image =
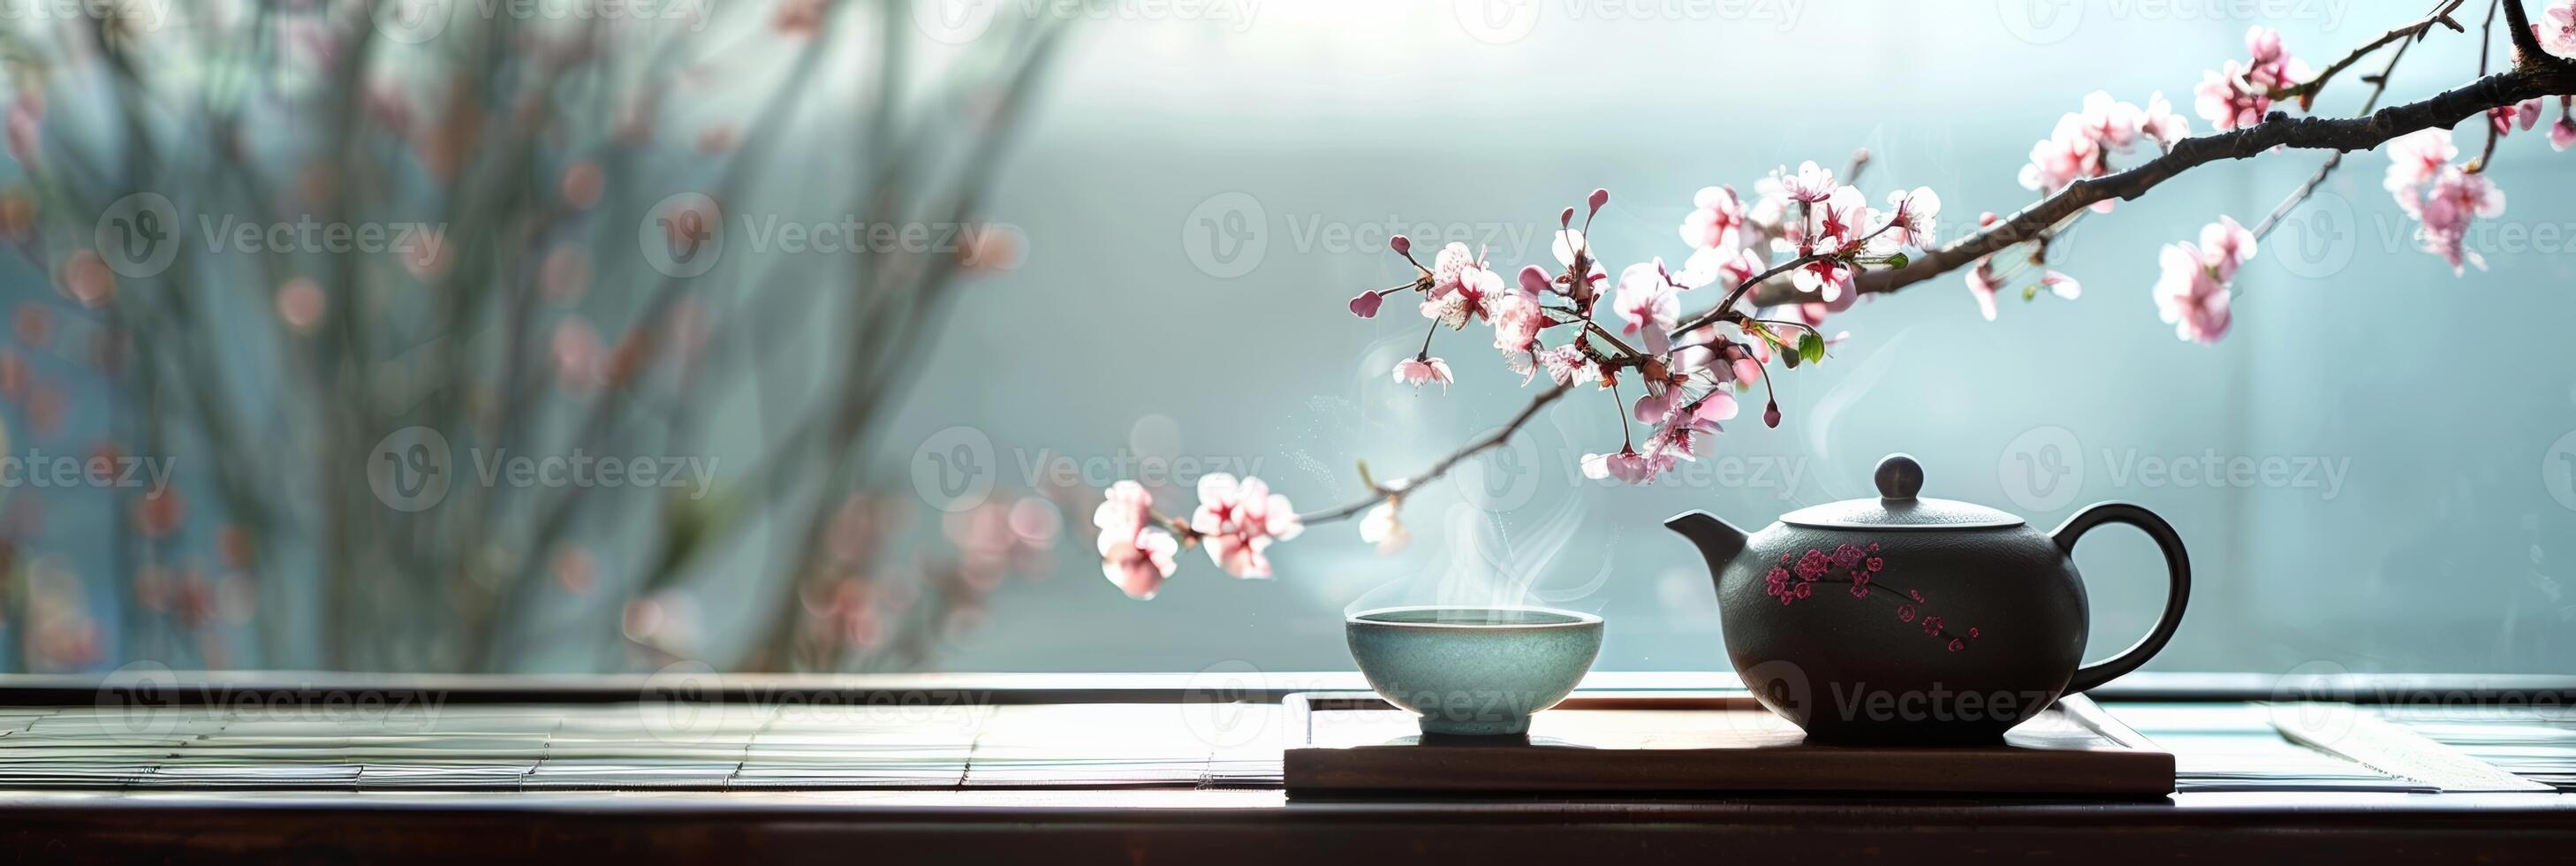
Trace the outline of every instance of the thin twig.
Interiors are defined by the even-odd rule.
[[[2448,27],[2457,32],[2465,32],[2464,27],[2451,16],[2466,0],[2443,0],[2442,4],[2424,18],[2414,23],[2390,30],[2324,68],[2308,81],[2288,88],[2274,88],[2269,95],[2275,100],[2298,98],[2303,108],[2311,103],[2323,86],[2337,74],[2366,56],[2387,45],[2402,41],[2411,44],[2436,24]],[[2480,75],[2487,71],[2482,59]],[[2494,12],[2490,9],[2490,25]]]
[[[1570,382],[1553,386],[1537,395],[1502,427],[1452,452],[1421,473],[1374,486],[1366,498],[1334,508],[1298,516],[1301,523],[1309,525],[1332,522],[1349,518],[1395,495],[1405,493],[1443,477],[1457,465],[1470,457],[1504,444],[1544,408],[1570,392],[1576,383]]]

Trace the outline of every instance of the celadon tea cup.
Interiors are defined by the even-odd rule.
[[[1372,688],[1389,703],[1416,714],[1425,736],[1505,736],[1526,734],[1532,714],[1556,705],[1575,688],[1599,653],[1604,621],[1597,615],[1552,609],[1512,607],[1406,606],[1363,611],[1346,617],[1346,633],[1352,656]]]

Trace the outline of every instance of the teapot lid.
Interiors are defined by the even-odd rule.
[[[1798,509],[1780,518],[1786,524],[1817,528],[1928,529],[1976,529],[2024,526],[2024,520],[1996,509],[1959,501],[1918,496],[1924,480],[1922,468],[1913,457],[1900,453],[1887,456],[1878,465],[1874,474],[1880,497],[1845,500]]]

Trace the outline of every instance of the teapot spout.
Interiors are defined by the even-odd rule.
[[[1722,573],[1735,557],[1745,549],[1749,537],[1741,530],[1705,511],[1695,510],[1676,515],[1665,522],[1667,527],[1689,539],[1699,547],[1713,573]]]

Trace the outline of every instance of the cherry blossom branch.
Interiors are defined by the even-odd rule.
[[[1466,459],[1504,444],[1542,410],[1571,391],[1574,383],[1553,386],[1538,394],[1503,426],[1483,437],[1470,442],[1445,456],[1421,473],[1381,484],[1374,484],[1368,497],[1335,508],[1299,515],[1298,520],[1307,525],[1332,522],[1350,518],[1394,496],[1403,494],[1442,477]]]
[[[2576,93],[2576,62],[2532,61],[2421,101],[2384,108],[2365,116],[2345,118],[2293,118],[2277,112],[2256,125],[2178,141],[2165,155],[2112,175],[2076,180],[2061,191],[1971,235],[1911,261],[1904,267],[1860,273],[1856,289],[1863,294],[1889,293],[1966,266],[1990,254],[2039,237],[2051,227],[2101,201],[2137,199],[2156,186],[2192,168],[2225,159],[2244,159],[2278,148],[2344,151],[2371,150],[2399,136],[2425,129],[2446,128],[2485,111],[2539,97]],[[1751,294],[1755,306],[1773,306],[1807,300],[1790,285],[1770,281]],[[2525,57],[2542,56],[2514,2],[2504,5],[2518,41],[2534,41]]]
[[[1464,244],[1450,243],[1427,268],[1398,234],[1389,246],[1423,273],[1412,285],[1363,292],[1348,302],[1354,316],[1374,318],[1385,295],[1411,287],[1425,295],[1426,346],[1392,370],[1397,383],[1451,385],[1449,366],[1430,354],[1430,338],[1479,320],[1493,324],[1496,347],[1524,380],[1543,364],[1554,385],[1535,396],[1507,425],[1461,446],[1418,475],[1380,484],[1359,467],[1367,498],[1301,516],[1257,479],[1215,475],[1201,479],[1198,508],[1187,523],[1153,512],[1150,492],[1130,480],[1112,486],[1095,516],[1105,576],[1132,597],[1149,598],[1174,571],[1174,552],[1203,546],[1221,569],[1240,578],[1270,575],[1263,548],[1298,535],[1306,525],[1360,517],[1359,536],[1387,554],[1408,538],[1398,515],[1403,497],[1475,455],[1504,444],[1536,415],[1582,383],[1595,383],[1621,418],[1622,445],[1616,452],[1584,454],[1583,475],[1643,485],[1702,452],[1699,440],[1739,413],[1738,395],[1763,385],[1765,425],[1780,424],[1769,349],[1790,369],[1827,358],[1832,342],[1817,325],[1866,294],[1887,293],[1963,267],[1988,320],[2004,277],[1989,264],[1994,254],[2026,244],[2041,265],[2052,241],[2085,215],[2131,199],[2199,165],[2291,148],[2332,151],[2319,169],[2251,233],[2228,216],[2202,229],[2199,241],[2166,245],[2155,296],[2161,317],[2184,339],[2211,344],[2227,332],[2230,281],[2259,238],[2314,193],[2349,151],[2374,149],[2405,136],[2390,178],[2401,204],[2443,202],[2438,226],[2425,206],[2426,251],[2443,255],[2456,271],[2480,259],[2460,244],[2469,219],[2494,217],[2504,204],[2489,182],[2454,166],[2448,129],[2469,116],[2576,89],[2576,63],[2542,54],[2517,2],[2491,8],[2486,33],[2500,11],[2515,29],[2518,60],[2507,72],[2489,75],[2419,102],[2379,109],[2396,66],[2436,25],[2466,32],[2454,15],[2467,0],[2431,0],[2433,11],[2362,46],[2315,76],[2307,76],[2269,28],[2249,28],[2245,44],[2253,59],[2208,75],[2196,93],[2200,113],[2220,130],[2197,138],[2159,92],[2142,108],[2097,91],[2035,147],[2020,182],[2043,197],[2005,219],[1983,214],[1978,229],[1942,248],[1930,243],[1941,201],[1929,188],[1892,191],[1889,211],[1876,211],[1849,181],[1869,162],[1860,151],[1841,182],[1811,161],[1777,170],[1753,188],[1760,198],[1750,208],[1731,185],[1703,187],[1679,230],[1694,251],[1678,273],[1660,258],[1632,264],[1610,285],[1590,246],[1592,221],[1610,195],[1594,189],[1579,230],[1574,207],[1562,210],[1553,251],[1563,273],[1524,265],[1515,290]],[[2304,112],[2327,81],[2393,45],[2357,117],[2299,118],[2269,109],[2289,95]],[[1731,281],[1717,305],[1680,316],[1682,291]],[[2021,294],[2079,295],[2074,278],[2049,270]],[[2108,156],[2153,141],[2159,155],[2116,173]],[[1547,329],[1576,325],[1572,338],[1550,350],[1540,338]],[[1605,309],[1626,323],[1616,334],[1593,316]],[[1790,318],[1758,318],[1760,309],[1792,305]],[[1731,323],[1742,337],[1696,333]],[[1652,428],[1641,443],[1634,421]],[[1635,346],[1617,336],[1644,333]]]
[[[1891,223],[1876,230],[1845,248],[1804,255],[1746,278],[1719,303],[1708,311],[1683,323],[1672,331],[1673,337],[1678,338],[1692,330],[1731,318],[1730,313],[1738,302],[1762,283],[1815,262],[1850,254],[1878,236],[1895,227],[1896,223]],[[1866,164],[1866,151],[1855,162],[1855,169]],[[1770,306],[1757,301],[1757,306]]]

